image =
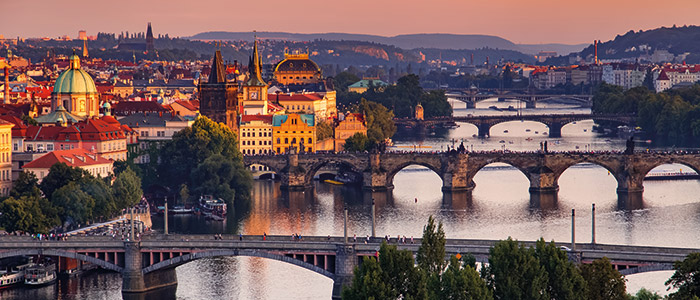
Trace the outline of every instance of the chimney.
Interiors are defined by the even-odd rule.
[[[6,65],[4,69],[4,77],[5,75],[4,84],[4,104],[9,104],[9,65]]]
[[[597,64],[598,64],[598,41],[596,40],[594,40],[594,63]]]

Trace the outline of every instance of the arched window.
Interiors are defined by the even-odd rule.
[[[296,142],[296,138],[293,138],[292,140],[292,144],[295,144]]]
[[[284,141],[285,144],[288,144],[289,143],[288,138],[285,138]]]
[[[277,144],[281,143],[281,142],[280,138],[277,138]]]
[[[312,138],[308,138],[308,143],[311,144],[312,142]]]

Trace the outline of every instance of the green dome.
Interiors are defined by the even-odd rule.
[[[75,55],[70,57],[71,64],[69,68],[60,74],[55,83],[53,91],[54,94],[98,94],[94,81],[91,76],[80,68],[79,58]]]

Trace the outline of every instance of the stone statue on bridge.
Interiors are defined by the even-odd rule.
[[[634,138],[633,136],[629,138],[630,139],[626,141],[626,149],[624,153],[627,154],[632,154],[634,153],[634,149],[635,145],[634,142]]]

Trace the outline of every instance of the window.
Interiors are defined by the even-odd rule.
[[[296,144],[296,138],[293,138],[292,140],[292,144]]]
[[[47,151],[54,151],[54,145],[52,144],[47,144]]]
[[[141,131],[141,136],[143,137],[147,137],[149,136],[148,131]]]
[[[13,151],[16,152],[18,151],[18,147],[19,147],[18,143],[14,143],[13,146]]]
[[[277,138],[277,144],[281,143],[280,138]]]
[[[312,142],[312,138],[308,138],[308,143],[311,144]]]
[[[33,151],[33,145],[31,144],[27,144],[27,151],[29,152]]]
[[[285,138],[284,141],[285,144],[288,144],[289,142],[288,138]]]

